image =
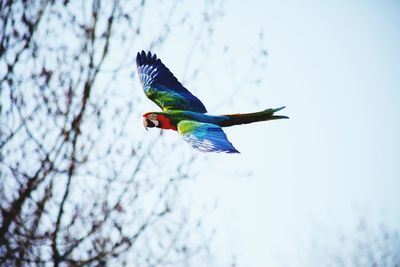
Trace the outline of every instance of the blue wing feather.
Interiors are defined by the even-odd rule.
[[[177,126],[178,132],[182,135],[184,140],[189,143],[192,147],[203,152],[216,152],[235,153],[239,153],[228,140],[226,135],[223,131],[222,128],[217,125],[209,123],[204,123],[195,121],[187,120],[180,121]]]
[[[146,95],[150,99],[154,102],[161,108],[164,110],[187,110],[202,113],[206,113],[207,111],[205,107],[199,99],[193,95],[183,86],[166,66],[157,58],[156,54],[146,53],[143,51],[137,54],[136,60],[139,77]]]

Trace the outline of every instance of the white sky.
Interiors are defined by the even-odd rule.
[[[238,155],[213,154],[208,156],[212,166],[204,171],[204,175],[189,184],[187,188],[192,205],[201,207],[206,203],[211,204],[217,199],[218,207],[205,222],[217,229],[215,252],[223,259],[234,253],[239,266],[298,266],[298,260],[310,244],[313,230],[322,225],[352,229],[362,215],[400,230],[400,129],[399,125],[400,107],[400,3],[396,1],[230,1],[225,4],[226,17],[216,26],[216,44],[228,43],[236,61],[245,69],[249,50],[257,41],[258,33],[263,30],[268,56],[262,86],[242,89],[231,106],[220,107],[217,113],[243,112],[287,105],[281,113],[291,117],[287,120],[233,127],[226,130],[230,140],[242,154]],[[208,79],[196,83],[196,95],[210,108],[223,99],[223,93],[229,93],[230,76],[225,70],[216,68],[207,73]],[[179,79],[183,64],[182,59],[170,55],[180,49],[188,49],[176,35],[178,46],[162,49],[168,60],[159,55]],[[162,138],[180,139],[172,133]],[[186,153],[197,153],[187,146]],[[254,99],[258,99],[259,106],[254,106]],[[194,86],[185,84],[190,90]]]
[[[395,0],[276,1],[270,0],[227,0],[224,5],[225,17],[217,22],[212,46],[219,48],[228,43],[230,55],[234,55],[234,63],[228,64],[220,57],[207,59],[200,78],[193,83],[183,84],[202,100],[211,113],[232,113],[256,111],[272,107],[288,106],[281,113],[291,119],[233,127],[225,130],[229,139],[242,154],[201,154],[184,143],[178,134],[170,131],[161,137],[172,142],[182,142],[185,155],[196,154],[208,163],[198,166],[202,173],[199,177],[186,181],[183,188],[187,192],[182,199],[183,205],[193,206],[193,213],[218,203],[217,208],[204,218],[204,223],[218,231],[213,246],[216,263],[226,267],[231,260],[231,255],[235,255],[237,266],[297,266],[311,244],[316,231],[321,231],[321,239],[327,238],[320,229],[352,229],[362,215],[370,220],[382,222],[400,231],[400,41],[400,2]],[[185,72],[185,58],[179,57],[196,47],[185,32],[170,36],[165,47],[160,51],[154,51],[180,80]],[[268,52],[267,67],[262,70],[263,83],[259,86],[245,84],[229,105],[219,106],[232,96],[233,86],[243,78],[251,67],[250,57],[258,47],[259,32],[264,32],[264,47]],[[159,109],[147,99],[141,91],[134,91],[135,96],[142,94],[144,112]],[[182,10],[201,10],[200,1],[186,1]],[[132,126],[141,133],[141,120]],[[163,164],[175,164],[175,158],[168,158]],[[145,47],[135,45],[133,54]],[[144,36],[157,32],[150,27]],[[157,134],[154,129],[142,136]],[[149,22],[160,24],[154,18],[150,17]],[[210,55],[218,55],[219,51],[211,51]],[[204,59],[194,58],[198,63]]]

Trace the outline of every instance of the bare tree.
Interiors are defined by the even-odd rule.
[[[0,125],[0,265],[12,266],[41,265],[48,266],[103,266],[112,264],[138,266],[189,265],[196,256],[206,253],[210,235],[202,232],[201,220],[189,216],[186,210],[178,208],[179,182],[187,178],[195,158],[176,152],[182,159],[179,164],[169,164],[168,157],[175,145],[162,143],[159,139],[143,139],[132,124],[141,114],[137,108],[143,95],[132,91],[135,87],[134,44],[138,43],[149,49],[161,49],[176,28],[194,24],[204,25],[199,28],[210,29],[221,14],[219,1],[205,1],[201,21],[193,21],[190,11],[180,9],[181,1],[152,1],[96,0],[86,1],[6,0],[0,2]],[[144,27],[152,21],[157,21],[147,31]]]
[[[318,231],[308,252],[302,254],[304,258],[303,262],[305,266],[341,266],[345,267],[349,266],[382,267],[396,267],[400,266],[400,235],[397,229],[389,226],[386,222],[374,223],[364,218],[359,220],[357,227],[350,231],[345,231],[337,229],[331,229],[330,231],[326,229],[322,232]]]

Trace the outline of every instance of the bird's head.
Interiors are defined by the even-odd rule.
[[[160,125],[160,123],[158,119],[158,115],[154,113],[148,112],[150,113],[145,113],[143,116],[143,124],[146,130],[148,129],[146,128],[159,127]]]

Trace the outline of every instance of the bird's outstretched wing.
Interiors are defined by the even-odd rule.
[[[184,140],[189,143],[192,147],[198,150],[205,152],[216,152],[235,153],[239,153],[228,140],[226,135],[223,131],[222,128],[217,125],[208,123],[204,123],[190,120],[183,120],[177,124],[178,132],[182,135]]]
[[[202,113],[206,113],[207,111],[205,107],[199,99],[193,95],[184,87],[164,64],[157,58],[156,54],[146,53],[143,51],[137,54],[136,60],[139,77],[145,93],[147,97],[158,105],[158,106],[165,111],[170,110],[187,110]]]

